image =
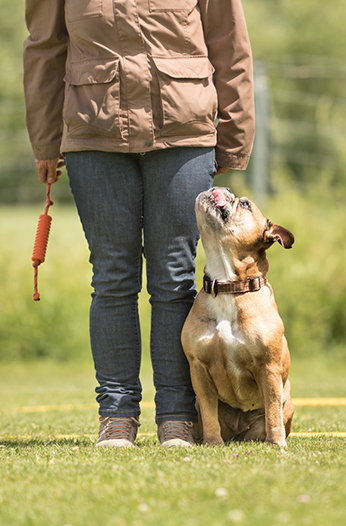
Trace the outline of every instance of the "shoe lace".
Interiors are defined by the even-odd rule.
[[[107,439],[129,439],[134,426],[138,427],[141,425],[138,420],[133,417],[131,418],[124,418],[104,417],[99,421],[105,425],[105,431]]]
[[[178,421],[169,421],[163,423],[162,426],[164,441],[167,441],[171,439],[181,439],[186,441],[188,437],[190,429],[194,426],[192,422]]]

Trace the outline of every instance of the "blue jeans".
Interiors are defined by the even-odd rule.
[[[214,149],[180,147],[138,154],[91,151],[71,152],[66,154],[66,164],[72,190],[90,251],[90,258],[93,268],[93,292],[90,313],[90,338],[98,385],[96,390],[100,416],[138,417],[140,413],[141,387],[139,376],[141,356],[141,342],[138,312],[138,295],[142,286],[142,253],[147,259],[147,285],[151,306],[151,355],[156,393],[156,423],[171,420],[196,421],[195,398],[190,379],[188,363],[181,347],[180,336],[182,327],[196,295],[194,259],[199,236],[195,218],[194,205],[197,194],[211,188],[216,169]]]

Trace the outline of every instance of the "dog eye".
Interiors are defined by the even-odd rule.
[[[240,200],[239,203],[242,208],[246,209],[251,211],[251,207],[249,201],[245,200]]]

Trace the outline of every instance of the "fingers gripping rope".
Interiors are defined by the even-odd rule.
[[[54,204],[50,197],[51,186],[50,183],[47,187],[47,191],[46,206],[44,214],[40,215],[39,217],[33,251],[32,258],[34,270],[34,292],[33,297],[34,301],[40,301],[40,295],[38,292],[38,266],[45,261],[45,258],[49,235],[52,218],[48,214],[49,207]]]

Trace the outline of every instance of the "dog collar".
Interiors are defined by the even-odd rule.
[[[204,275],[203,280],[203,290],[207,293],[212,295],[212,297],[216,297],[220,293],[227,293],[234,294],[250,292],[255,292],[261,289],[267,283],[267,279],[266,275],[262,275],[254,278],[251,278],[245,281],[233,281],[223,282],[225,281],[212,280],[206,275]]]

